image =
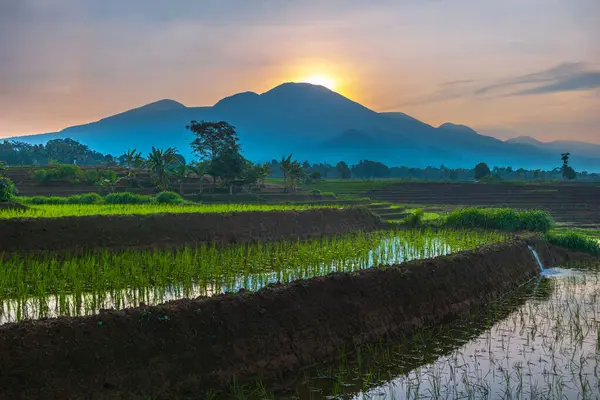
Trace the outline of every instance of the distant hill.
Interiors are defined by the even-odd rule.
[[[161,148],[174,146],[186,157],[192,157],[189,145],[193,136],[184,128],[192,120],[225,120],[237,128],[244,153],[251,160],[266,161],[292,153],[296,159],[334,163],[342,159],[352,164],[364,158],[381,161],[391,165],[426,166],[471,167],[481,160],[491,165],[550,169],[560,165],[560,153],[564,151],[563,147],[516,140],[503,141],[479,134],[467,126],[449,123],[434,127],[400,112],[378,113],[324,87],[303,83],[285,83],[262,94],[246,92],[227,97],[209,107],[188,107],[173,100],[165,99],[84,125],[70,127],[58,132],[20,137],[14,139],[37,144],[56,138],[73,138],[98,151],[118,155],[130,148],[136,148],[146,154],[153,146]],[[581,153],[573,147],[573,166],[594,171],[600,170],[600,154]]]
[[[563,140],[548,142],[542,142],[527,136],[518,137],[506,140],[507,143],[515,143],[531,145],[538,148],[560,153],[569,152],[576,156],[588,158],[600,158],[600,145],[578,141],[571,141]]]

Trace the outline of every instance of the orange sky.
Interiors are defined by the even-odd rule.
[[[71,125],[88,122],[163,98],[171,98],[189,106],[212,105],[223,97],[245,90],[263,92],[285,81],[297,81],[314,74],[328,75],[337,82],[337,91],[377,111],[402,111],[435,126],[448,121],[470,125],[481,132],[506,137],[528,134],[543,140],[574,139],[600,142],[600,3],[596,0],[574,0],[562,2],[508,0],[495,4],[474,0],[434,1],[340,0],[291,2],[224,0],[162,2],[158,0],[105,1],[79,0],[25,0],[0,3],[0,137],[55,131]]]

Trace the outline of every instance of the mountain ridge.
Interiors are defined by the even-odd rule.
[[[420,167],[445,165],[451,167],[472,167],[476,162],[484,161],[491,165],[551,169],[560,164],[560,153],[557,147],[503,140],[483,135],[468,126],[449,122],[435,127],[401,112],[379,113],[324,87],[305,83],[285,83],[260,94],[248,91],[225,97],[212,106],[190,107],[171,99],[163,99],[85,124],[69,127],[57,132],[18,137],[14,139],[36,144],[43,143],[50,139],[70,137],[83,143],[95,150],[116,155],[121,154],[129,148],[136,148],[145,153],[153,146],[162,148],[175,147],[187,158],[192,156],[189,144],[193,139],[192,134],[184,128],[192,120],[221,120],[229,122],[237,128],[244,154],[251,160],[266,161],[291,153],[296,157],[314,162],[336,159],[354,163],[362,159],[368,159],[385,162],[391,165],[404,165]],[[572,154],[573,166],[600,171],[600,153],[597,157]]]

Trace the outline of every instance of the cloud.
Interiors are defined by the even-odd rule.
[[[568,77],[557,79],[552,83],[547,85],[543,85],[535,88],[523,90],[513,93],[513,96],[542,94],[547,93],[586,90],[600,88],[600,71],[592,71],[588,72],[582,72]]]

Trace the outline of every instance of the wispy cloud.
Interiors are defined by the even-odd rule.
[[[556,79],[555,81],[549,84],[540,86],[533,88],[519,91],[512,94],[516,96],[525,95],[545,94],[547,93],[586,90],[600,88],[600,71],[591,71],[589,72],[582,72],[568,77]]]

